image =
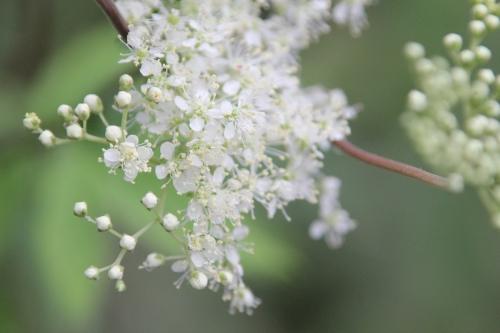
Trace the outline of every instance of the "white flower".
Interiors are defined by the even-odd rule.
[[[156,207],[158,203],[158,198],[155,194],[151,192],[147,192],[144,196],[141,201],[142,203],[146,208],[150,210]]]
[[[124,172],[124,179],[132,183],[140,172],[151,172],[148,162],[154,154],[148,143],[141,145],[140,146],[138,137],[134,135],[129,135],[125,141],[115,145],[104,151],[103,158],[104,164],[113,172],[120,167]]]
[[[241,313],[241,312],[245,312],[248,314],[252,314],[253,310],[261,303],[260,299],[256,298],[253,294],[251,290],[244,286],[238,286],[232,293],[230,297],[229,295],[230,301],[230,312],[233,313],[237,311]]]
[[[167,213],[163,218],[163,224],[164,228],[168,231],[172,231],[176,229],[179,225],[179,221],[177,217],[174,215],[170,213]]]
[[[86,202],[76,202],[74,205],[73,211],[75,215],[79,217],[83,217],[87,215],[88,208]]]
[[[120,247],[126,250],[131,251],[135,249],[137,242],[137,240],[132,236],[125,234],[121,237],[120,242]]]
[[[327,177],[322,182],[322,191],[319,206],[320,204],[320,218],[312,223],[309,229],[310,237],[316,240],[324,238],[328,246],[332,248],[339,248],[343,243],[344,237],[350,232],[356,228],[356,224],[350,217],[346,211],[342,209],[338,201],[338,195],[341,185],[338,179],[331,177]]]
[[[102,215],[104,216],[97,217],[96,220],[96,225],[98,230],[102,232],[107,231],[112,228],[112,223],[110,217],[107,215]]]

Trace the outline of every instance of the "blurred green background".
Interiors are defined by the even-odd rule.
[[[102,265],[111,261],[117,251],[115,242],[72,216],[71,210],[73,201],[85,199],[96,214],[109,212],[123,230],[137,230],[147,217],[136,201],[150,185],[143,181],[134,186],[126,184],[118,177],[109,176],[97,160],[99,149],[84,143],[47,151],[20,124],[25,112],[38,112],[47,125],[57,126],[55,108],[62,103],[77,104],[86,93],[98,92],[110,103],[118,75],[130,69],[116,64],[121,48],[112,29],[92,0],[1,0],[0,7],[0,324],[0,332],[97,332],[324,332],[443,333],[500,332],[500,233],[491,225],[473,190],[455,196],[398,176],[372,169],[337,153],[328,155],[327,172],[343,179],[342,203],[359,222],[359,229],[349,236],[344,248],[332,252],[323,243],[310,241],[307,234],[308,223],[316,216],[315,208],[300,202],[289,208],[293,223],[259,218],[251,225],[257,253],[245,259],[249,283],[264,302],[253,316],[229,315],[219,296],[207,291],[197,292],[187,287],[179,291],[171,285],[177,277],[166,268],[149,274],[135,269],[151,248],[169,250],[169,239],[153,232],[135,253],[126,259],[128,291],[119,295],[105,279],[95,283],[85,279],[82,272],[89,264]],[[352,141],[375,152],[422,166],[400,126],[399,117],[405,105],[405,94],[413,86],[401,50],[406,41],[415,40],[426,44],[430,53],[442,53],[441,36],[448,32],[464,32],[468,16],[468,2],[453,0],[382,0],[370,13],[371,28],[359,39],[351,39],[346,31],[336,28],[302,55],[304,85],[318,84],[345,89],[352,102],[363,102],[364,110],[353,124]],[[488,46],[500,51],[500,39],[497,34]],[[170,196],[174,206],[177,198]]]

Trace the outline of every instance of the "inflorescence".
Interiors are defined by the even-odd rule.
[[[155,225],[160,225],[179,245],[179,252],[169,256],[157,253],[149,254],[140,268],[150,271],[168,262],[179,277],[175,284],[178,288],[187,280],[194,289],[223,289],[223,300],[230,302],[230,312],[251,312],[261,302],[243,281],[244,271],[239,259],[242,251],[251,252],[251,246],[244,241],[249,232],[246,217],[252,217],[256,204],[263,205],[270,219],[280,212],[288,219],[285,209],[291,201],[302,200],[320,204],[320,218],[311,225],[310,233],[314,239],[324,238],[331,247],[339,247],[347,233],[356,225],[338,203],[339,179],[322,175],[323,153],[333,141],[343,140],[350,133],[349,122],[358,112],[358,108],[349,105],[343,92],[320,87],[302,88],[298,76],[298,52],[323,33],[329,30],[329,20],[348,26],[357,35],[366,24],[364,6],[373,3],[368,0],[342,0],[333,7],[329,0],[241,0],[173,1],[147,0],[141,1],[122,0],[114,2],[129,26],[125,43],[128,49],[121,62],[135,64],[142,76],[137,82],[127,73],[119,78],[119,91],[115,96],[113,109],[122,115],[119,125],[108,122],[102,100],[95,94],[88,95],[75,107],[61,105],[57,111],[63,121],[67,137],[61,138],[43,127],[37,114],[26,114],[23,125],[39,136],[42,144],[49,147],[77,141],[90,141],[104,146],[100,160],[110,173],[122,175],[124,180],[131,183],[142,174],[158,179],[158,187],[145,194],[141,202],[151,216],[148,223],[133,234],[119,233],[109,215],[92,217],[85,202],[75,203],[74,214],[94,225],[99,232],[107,232],[117,237],[120,251],[115,261],[104,267],[89,266],[84,273],[90,279],[98,279],[103,273],[116,282],[117,291],[125,290],[123,257],[135,248],[142,235]],[[165,211],[166,192],[169,187],[190,200],[183,210],[172,212]],[[86,131],[89,117],[99,117],[105,128],[104,134],[94,135]]]
[[[483,200],[490,211],[495,224],[500,226],[500,123],[497,119],[500,115],[500,77],[486,66],[492,57],[492,52],[484,44],[485,38],[500,27],[500,4],[493,0],[475,0],[472,9],[472,17],[468,27],[468,38],[466,43],[461,35],[453,33],[445,36],[443,42],[449,54],[449,60],[443,57],[426,58],[424,47],[417,43],[409,43],[404,52],[410,61],[416,77],[418,89],[410,92],[408,98],[408,110],[403,117],[403,123],[419,151],[428,162],[441,172],[451,175],[456,189],[461,189],[464,181],[478,189]]]

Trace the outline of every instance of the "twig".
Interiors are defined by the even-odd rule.
[[[342,141],[331,142],[342,151],[348,155],[370,165],[406,176],[443,189],[449,189],[449,181],[445,178],[431,173],[416,167],[389,159],[380,156],[366,151],[357,147],[348,141],[343,139]]]
[[[111,21],[113,25],[120,35],[125,42],[127,41],[127,36],[129,32],[128,24],[121,14],[120,14],[118,9],[113,0],[96,0],[97,2]]]

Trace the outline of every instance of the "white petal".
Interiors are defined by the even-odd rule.
[[[166,160],[171,160],[173,157],[175,151],[175,147],[176,147],[173,143],[169,142],[164,142],[160,147],[160,149],[161,157]]]

